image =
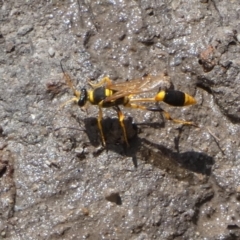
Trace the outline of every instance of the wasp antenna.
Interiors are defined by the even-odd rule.
[[[64,70],[62,64],[63,59],[61,59],[60,62],[60,66],[62,70],[63,74],[64,72]]]
[[[62,61],[65,59],[61,59],[60,62],[60,66],[63,73],[66,78],[67,78],[66,75],[67,75],[64,70],[63,68]]]
[[[64,71],[62,63],[63,59],[61,59],[60,62],[60,66],[62,70],[66,83],[72,90],[75,96],[76,91],[75,87],[74,87],[71,79],[69,75]]]

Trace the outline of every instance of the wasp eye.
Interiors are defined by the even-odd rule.
[[[79,106],[81,107],[85,105],[87,100],[87,96],[88,98],[87,94],[87,90],[84,88],[81,89],[80,97],[78,103]]]

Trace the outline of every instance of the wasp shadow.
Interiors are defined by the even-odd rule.
[[[191,172],[199,173],[207,176],[211,176],[211,168],[214,163],[214,159],[210,156],[205,153],[193,151],[182,152],[174,151],[156,143],[152,143],[145,139],[141,139],[141,149],[142,147],[141,153],[146,155],[146,161],[152,161],[153,164],[159,167],[171,170],[172,169],[181,168]],[[148,157],[151,156],[151,158]]]
[[[178,146],[176,146],[176,152],[160,144],[151,142],[144,138],[140,138],[138,135],[141,130],[136,125],[132,123],[132,118],[129,117],[124,120],[124,123],[126,128],[127,136],[129,140],[130,147],[127,148],[125,144],[121,127],[117,118],[106,118],[102,120],[102,124],[104,135],[106,139],[106,150],[113,151],[125,156],[131,157],[133,163],[136,168],[138,167],[138,158],[168,172],[176,177],[181,176],[178,178],[189,178],[189,173],[199,173],[208,176],[211,174],[211,169],[214,162],[213,158],[205,153],[193,151],[181,152],[178,151]],[[85,127],[85,131],[91,144],[96,147],[101,145],[101,139],[96,118],[85,118],[84,121]],[[165,124],[161,122],[160,123],[138,124],[142,126],[144,125],[155,128],[163,128]]]
[[[149,127],[158,129],[164,127],[165,125],[163,121],[159,123],[146,123],[134,124],[131,117],[124,119],[124,124],[126,131],[127,137],[131,143],[128,149],[124,140],[123,132],[118,119],[114,118],[107,117],[102,120],[102,126],[104,135],[106,142],[106,149],[119,152],[125,152],[121,154],[128,155],[129,150],[135,152],[133,146],[135,146],[134,142],[136,142],[138,138],[138,133],[140,129],[136,126],[141,124],[141,127]],[[85,126],[83,131],[86,133],[90,143],[92,146],[97,147],[102,144],[101,139],[100,132],[98,126],[97,119],[93,117],[89,117],[84,119],[83,120]]]

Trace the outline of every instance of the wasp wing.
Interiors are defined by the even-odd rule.
[[[122,97],[135,95],[147,92],[152,91],[155,89],[160,89],[158,88],[166,89],[170,87],[170,81],[169,76],[165,75],[167,74],[162,73],[162,74],[155,76],[149,75],[145,77],[124,82],[116,83],[112,83],[106,84],[106,88],[111,89],[109,90],[117,91],[111,96],[107,97],[104,101],[106,102],[113,101]]]

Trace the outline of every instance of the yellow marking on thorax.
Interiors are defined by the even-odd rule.
[[[88,91],[88,101],[92,104],[94,104],[94,100],[93,91]]]
[[[113,91],[109,89],[106,88],[105,91],[105,97],[108,97],[113,95]]]

